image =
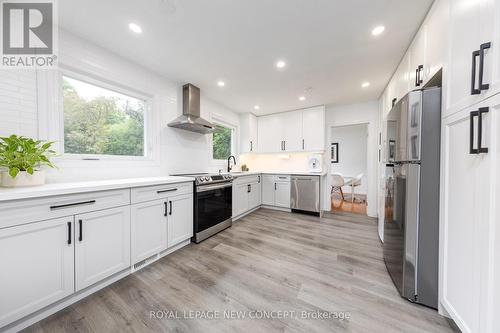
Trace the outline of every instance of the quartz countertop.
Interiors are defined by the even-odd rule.
[[[109,190],[130,188],[146,186],[161,185],[194,181],[195,179],[191,177],[170,176],[164,177],[154,177],[132,178],[109,180],[62,183],[54,183],[30,187],[8,188],[0,187],[0,202],[12,200],[26,199],[68,194],[73,194],[89,192]]]

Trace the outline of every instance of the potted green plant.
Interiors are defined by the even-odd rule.
[[[55,156],[55,151],[51,149],[53,142],[48,142],[38,141],[22,136],[12,135],[9,137],[0,137],[0,167],[7,169],[1,172],[1,186],[11,187],[41,185],[45,183],[45,176],[44,171],[39,168],[44,165],[51,167],[55,167],[50,161],[50,157]]]

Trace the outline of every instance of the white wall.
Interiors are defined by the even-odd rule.
[[[367,182],[367,215],[373,217],[377,217],[377,181],[378,159],[378,140],[379,124],[378,101],[371,101],[364,103],[340,106],[331,105],[326,107],[326,123],[327,129],[333,127],[360,124],[368,124],[367,153],[368,166],[366,172]],[[330,193],[331,180],[329,176],[324,187],[325,191],[325,197],[329,197]],[[325,210],[330,210],[330,204],[328,200],[325,200]],[[332,141],[327,137],[327,145]],[[330,129],[327,132],[330,137]]]
[[[60,35],[59,57],[61,68],[68,67],[72,70],[98,78],[150,96],[152,101],[152,151],[150,160],[137,162],[91,161],[56,159],[59,170],[50,170],[47,177],[49,182],[56,182],[164,175],[175,173],[201,171],[214,171],[221,167],[212,163],[210,152],[211,136],[198,134],[167,127],[167,123],[182,113],[181,83],[172,82],[136,64],[123,59],[119,56],[68,33],[61,30]],[[59,98],[58,75],[56,71],[2,70],[0,74],[0,137],[15,134],[44,139],[59,139],[61,125],[58,113],[60,108]],[[238,128],[240,119],[236,113],[202,96],[201,105],[201,115],[209,120],[213,117],[221,118]]]
[[[333,127],[330,130],[330,143],[338,143],[339,163],[331,163],[330,168],[330,173],[340,173],[346,177],[355,177],[360,174],[364,175],[361,181],[361,185],[355,188],[355,194],[367,194],[368,187],[366,174],[367,172],[367,148],[368,128],[368,124],[356,125]],[[347,193],[351,192],[351,187],[344,187],[343,190]]]

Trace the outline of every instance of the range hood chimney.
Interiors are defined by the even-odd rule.
[[[214,125],[208,121],[200,117],[200,89],[192,84],[187,84],[183,86],[183,114],[168,124],[168,126],[202,134],[212,133],[215,129]]]

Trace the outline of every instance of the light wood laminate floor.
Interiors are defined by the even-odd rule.
[[[399,296],[385,268],[375,220],[363,216],[328,215],[322,218],[261,209],[234,223],[232,227],[198,245],[192,244],[28,328],[25,332],[221,332],[453,332],[446,320],[431,309],[410,303]],[[183,311],[198,311],[199,309],[223,316],[223,311],[240,311],[247,316],[258,317],[264,313],[251,311],[283,311],[280,315],[297,313],[293,318],[253,319],[185,319]],[[301,318],[302,313],[307,316],[324,315],[349,315],[349,319],[340,320],[335,318],[317,319]],[[177,315],[179,319],[152,319],[149,311],[163,311],[172,316]],[[196,313],[186,312],[187,316],[196,317]],[[199,315],[209,316],[209,312],[201,312]]]

